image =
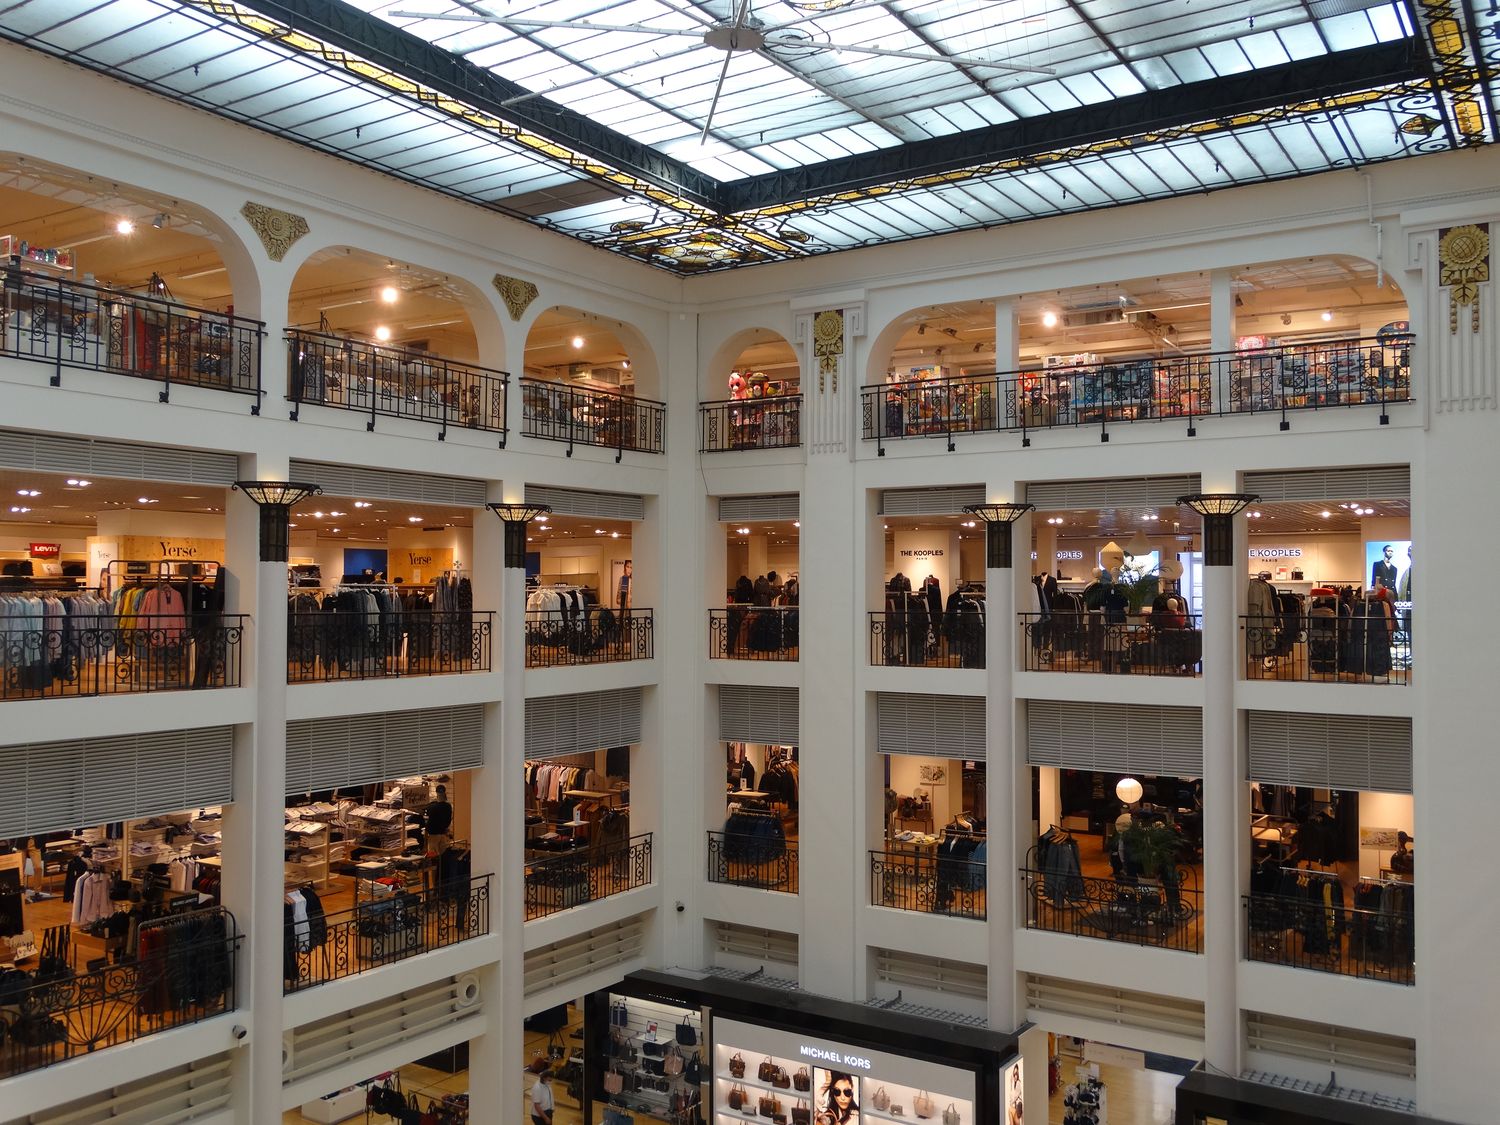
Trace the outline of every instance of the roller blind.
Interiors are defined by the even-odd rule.
[[[43,471],[82,476],[228,485],[238,478],[238,459],[231,454],[86,438],[78,438],[0,429],[0,468]]]
[[[1412,728],[1410,718],[1287,712],[1250,711],[1248,724],[1249,780],[1267,783],[1398,793],[1412,793]]]
[[[578,490],[546,486],[528,485],[525,491],[526,503],[549,505],[555,514],[637,521],[645,519],[645,499],[642,495]]]
[[[1110,704],[1032,700],[1027,703],[1027,759],[1029,764],[1109,772],[1122,772],[1189,777],[1201,776],[1203,764],[1201,712],[1196,708],[1150,705]]]
[[[979,697],[877,692],[876,720],[878,753],[906,754],[982,761],[986,759],[986,731],[985,698]]]
[[[736,522],[762,520],[795,520],[800,518],[800,498],[798,494],[721,497],[718,503],[718,518],[720,522]]]
[[[403,776],[476,768],[483,765],[483,707],[478,704],[445,708],[298,720],[287,723],[286,791],[292,793],[379,782]]]
[[[986,498],[984,485],[966,485],[962,486],[883,490],[881,500],[881,515],[927,515],[960,514],[965,506],[985,503]]]
[[[402,500],[423,503],[443,503],[482,508],[486,501],[486,489],[483,480],[298,460],[292,460],[289,467],[289,479],[319,484],[328,495]]]
[[[536,698],[526,700],[525,731],[525,757],[530,758],[551,757],[637,743],[641,741],[643,693],[640,687]]]
[[[1127,477],[1030,483],[1026,487],[1025,500],[1043,511],[1130,506],[1175,506],[1177,497],[1200,491],[1200,477],[1196,473],[1167,476]]]
[[[742,685],[722,685],[719,689],[719,738],[724,741],[741,741],[781,745],[799,745],[800,717],[800,694],[798,688]]]
[[[17,837],[232,802],[232,732],[229,726],[210,727],[53,742],[38,742],[7,746],[0,753],[0,837]]]
[[[1368,467],[1255,472],[1247,473],[1244,478],[1246,491],[1260,496],[1262,501],[1330,501],[1382,499],[1387,500],[1408,499],[1410,495],[1410,469],[1406,464]]]

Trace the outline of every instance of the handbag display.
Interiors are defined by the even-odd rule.
[[[623,1075],[612,1069],[606,1072],[603,1081],[603,1088],[606,1093],[611,1095],[620,1094],[623,1090],[624,1081]]]
[[[644,1055],[649,1058],[659,1058],[665,1055],[667,1050],[667,1045],[659,1041],[647,1039],[642,1041],[641,1049]]]
[[[729,1108],[737,1110],[744,1108],[747,1098],[747,1094],[743,1087],[731,1087],[727,1097]]]
[[[759,1115],[771,1119],[779,1110],[780,1104],[778,1099],[770,1095],[761,1095],[758,1101]]]
[[[610,1021],[612,1027],[623,1028],[627,1027],[629,1022],[629,1015],[627,1005],[622,1001],[618,1001],[611,1004]]]
[[[653,1076],[661,1076],[665,1074],[665,1059],[657,1057],[646,1057],[641,1060],[641,1069],[647,1074]]]
[[[920,1119],[928,1119],[934,1116],[935,1110],[935,1103],[926,1091],[920,1091],[913,1100],[913,1109],[916,1116]]]
[[[792,1108],[791,1115],[791,1119],[792,1125],[810,1125],[810,1108],[806,1102],[799,1100],[796,1105]]]
[[[664,1075],[676,1077],[684,1071],[684,1061],[681,1055],[674,1047],[662,1058],[663,1070]]]
[[[778,1066],[774,1066],[770,1081],[771,1085],[778,1089],[786,1089],[790,1088],[792,1081],[791,1077],[785,1068]]]
[[[699,1085],[702,1081],[702,1058],[696,1051],[687,1061],[684,1070],[684,1080],[691,1085]]]
[[[793,1084],[796,1090],[802,1092],[809,1092],[811,1084],[811,1076],[808,1068],[804,1066],[799,1068],[793,1076]]]
[[[876,1111],[883,1112],[888,1112],[890,1105],[890,1098],[886,1089],[882,1084],[876,1091],[871,1099],[871,1104]]]
[[[737,1078],[743,1078],[745,1074],[746,1066],[745,1060],[741,1054],[737,1052],[729,1059],[729,1071],[732,1077]]]
[[[688,1017],[676,1026],[676,1043],[685,1046],[695,1046],[697,1042],[696,1030]]]
[[[960,1114],[956,1107],[955,1103],[950,1102],[949,1106],[944,1109],[942,1113],[942,1119],[943,1125],[960,1125]]]
[[[773,1079],[776,1069],[775,1065],[770,1057],[765,1057],[757,1069],[758,1080],[764,1082],[769,1082]]]

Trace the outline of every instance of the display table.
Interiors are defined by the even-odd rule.
[[[366,1091],[356,1086],[304,1104],[299,1108],[303,1117],[320,1125],[332,1125],[364,1114],[366,1103]]]

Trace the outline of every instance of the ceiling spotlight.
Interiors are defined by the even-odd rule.
[[[10,506],[10,513],[26,513],[32,510],[30,507],[20,506]]]
[[[380,293],[380,297],[383,302],[387,304],[393,304],[399,301],[400,291],[393,286],[388,285],[381,288]]]
[[[578,335],[572,336],[571,343],[572,347],[576,350],[582,349],[584,347],[585,341],[583,337]]]
[[[115,229],[118,234],[127,236],[133,233],[135,229],[135,225],[130,219],[122,218],[116,224]]]
[[[368,508],[372,506],[370,502],[360,501],[354,501],[354,508]]]
[[[331,529],[333,533],[338,533],[342,530],[341,529],[337,527],[335,527]]]
[[[35,497],[40,495],[40,491],[33,489],[21,489],[17,491],[17,495],[25,497]]]
[[[77,487],[88,487],[91,483],[88,479],[70,478],[66,480],[66,485]]]
[[[800,520],[794,520],[793,523],[794,527],[800,528]]]
[[[630,360],[626,359],[622,361],[622,368],[625,370],[629,370],[631,367]]]
[[[154,499],[146,497],[138,497],[138,503],[143,504],[154,504],[159,502]]]
[[[420,516],[407,516],[407,522],[413,524],[421,523],[423,518]]]
[[[1333,314],[1331,310],[1326,310],[1321,314],[1321,318],[1325,323],[1333,321]]]
[[[1055,327],[1058,323],[1058,316],[1053,310],[1048,310],[1043,313],[1041,320],[1043,326],[1050,329]]]
[[[168,216],[164,213],[158,213],[153,219],[152,224],[153,228],[159,230],[164,228],[168,221]]]
[[[1332,513],[1328,510],[1324,510],[1320,512],[1320,517],[1326,519],[1331,517]]]
[[[611,533],[611,537],[614,539],[618,539],[620,537],[620,533],[617,531]]]
[[[391,329],[383,325],[376,328],[374,332],[376,339],[383,342],[391,339]]]
[[[918,325],[917,332],[918,335],[925,335],[927,327],[925,323]]]
[[[539,523],[543,523],[548,522],[549,516],[545,514],[535,516],[535,522]]]
[[[345,512],[341,511],[330,511],[329,514],[332,517],[340,517],[346,514]]]
[[[325,514],[323,511],[319,510],[311,513],[314,518],[324,518]]]
[[[1286,326],[1291,324],[1292,320],[1291,314],[1285,312],[1281,314],[1280,319],[1282,325]]]

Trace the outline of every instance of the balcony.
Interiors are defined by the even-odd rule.
[[[871,905],[969,919],[982,920],[986,918],[986,863],[982,860],[945,859],[923,852],[896,852],[870,851]]]
[[[1343,906],[1343,889],[1335,905],[1296,896],[1254,894],[1243,897],[1246,929],[1246,956],[1248,960],[1411,986],[1415,984],[1413,894],[1409,884],[1362,884],[1354,899],[1357,904],[1365,895],[1377,907]]]
[[[507,432],[506,393],[510,374],[447,359],[433,354],[320,333],[290,329],[286,334],[289,353],[291,420],[299,420],[302,405],[310,404],[369,415],[366,428],[373,431],[379,416],[408,419],[439,426],[438,439],[443,440],[451,427],[499,434],[499,444],[503,449]]]
[[[549,610],[526,610],[526,668],[537,668],[582,665],[652,659],[654,654],[654,616],[651,608],[633,608],[622,612],[596,607],[593,611]]]
[[[0,355],[47,364],[52,368],[51,385],[60,386],[63,368],[92,370],[160,382],[159,401],[168,402],[172,386],[199,386],[253,397],[252,414],[260,411],[262,322],[180,304],[153,296],[125,292],[25,270],[11,258],[0,294]]]
[[[1297,682],[1409,685],[1411,679],[1412,655],[1409,609],[1388,617],[1379,603],[1356,603],[1357,616],[1338,610],[1313,610],[1303,615],[1241,617],[1246,679]]]
[[[708,831],[707,836],[708,882],[795,894],[799,892],[797,843],[778,836]]]
[[[1182,864],[1157,877],[1124,875],[1104,878],[1080,874],[1076,868],[1050,863],[1043,868],[1031,866],[1020,869],[1027,928],[1194,953],[1203,952],[1201,898],[1195,869]]]
[[[0,701],[236,687],[242,683],[242,645],[247,617],[240,615],[217,615],[196,619],[175,615],[60,615],[57,625],[48,626],[39,611],[35,616],[0,616]]]
[[[585,846],[575,851],[528,860],[525,873],[525,920],[532,921],[549,916],[562,910],[649,885],[652,881],[652,833],[646,833],[617,844],[602,844],[596,847]]]
[[[799,607],[761,607],[734,605],[725,609],[709,609],[710,659],[793,661],[799,660]]]
[[[427,611],[345,612],[315,609],[301,610],[301,599],[292,601],[288,614],[288,684],[485,672],[491,670],[492,611]]]
[[[567,443],[569,457],[577,444],[615,449],[617,463],[625,450],[659,454],[664,452],[665,403],[618,393],[522,377],[523,435],[544,440]]]
[[[284,925],[284,992],[290,993],[354,975],[420,954],[486,935],[490,932],[490,874],[431,886],[418,892],[400,891],[390,896],[357,903],[349,909],[323,915],[322,920]]]
[[[800,446],[800,418],[802,403],[802,395],[788,395],[752,400],[723,400],[700,403],[700,452],[719,452],[756,449],[780,449]]]
[[[1021,668],[1026,671],[1075,672],[1169,676],[1199,676],[1202,671],[1202,615],[1185,615],[1171,627],[1154,626],[1149,617],[1131,618],[1123,622],[1106,622],[1098,611],[1081,614],[1018,614],[1022,646]]]
[[[1210,353],[1048,369],[1038,372],[1006,372],[862,387],[862,438],[878,442],[882,456],[886,441],[917,437],[944,437],[951,452],[957,435],[1097,426],[1106,440],[1110,422],[1181,420],[1192,436],[1198,418],[1234,415],[1275,414],[1286,429],[1288,415],[1294,411],[1378,405],[1384,421],[1388,405],[1411,400],[1409,355],[1414,336],[1273,347],[1254,351]]]
[[[49,954],[44,941],[41,962],[36,972],[9,969],[0,976],[0,1079],[34,1071],[78,1056],[141,1039],[159,1031],[191,1024],[235,1008],[235,959],[241,941],[229,912],[213,909],[141,923],[136,957],[78,973],[66,967],[66,944]],[[49,968],[49,958],[60,962],[60,967]]]
[[[952,621],[932,623],[927,612],[913,601],[913,609],[869,612],[870,663],[874,666],[903,666],[937,668],[985,668],[985,618],[982,612],[963,612],[952,615]]]

